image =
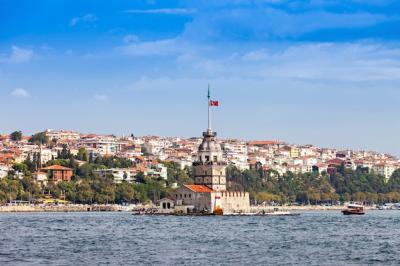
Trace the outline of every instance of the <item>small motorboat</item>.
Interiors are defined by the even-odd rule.
[[[345,215],[363,215],[365,214],[363,205],[355,204],[350,204],[341,212]]]

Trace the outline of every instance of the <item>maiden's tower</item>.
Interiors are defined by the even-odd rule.
[[[212,130],[211,125],[211,112],[210,107],[219,105],[219,101],[214,101],[210,99],[210,91],[208,91],[208,128],[203,134],[203,139],[198,148],[197,157],[193,164],[194,184],[188,185],[184,185],[176,191],[175,195],[176,207],[186,212],[213,213],[217,214],[239,212],[247,212],[249,209],[249,193],[242,191],[227,191],[226,168],[226,163],[222,157],[222,150],[220,145],[216,139],[217,133]]]

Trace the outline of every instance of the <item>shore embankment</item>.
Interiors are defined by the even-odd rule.
[[[0,212],[78,212],[99,211],[119,211],[120,209],[118,205],[79,205],[70,204],[66,205],[10,205],[0,206]]]
[[[87,205],[77,204],[55,205],[36,205],[32,204],[30,205],[8,205],[0,206],[0,213],[3,212],[79,212],[102,211],[131,211],[137,208],[145,209],[147,208],[151,208],[151,206],[133,206],[109,205]],[[341,210],[345,207],[341,205],[333,205],[329,206],[315,205],[291,206],[250,206],[250,212],[258,213],[263,211],[267,212],[280,211],[298,212],[305,211],[334,211]],[[376,206],[363,206],[367,210],[376,209]]]
[[[251,210],[252,212],[263,211],[272,211],[276,210],[283,211],[287,211],[291,212],[296,211],[336,211],[341,210],[345,208],[345,206],[341,205],[301,205],[297,206],[293,205],[283,205],[281,206],[251,206]],[[364,209],[369,210],[376,209],[376,207],[374,206],[364,206]]]

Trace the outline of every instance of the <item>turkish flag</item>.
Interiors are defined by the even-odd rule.
[[[219,101],[215,101],[211,100],[209,102],[209,106],[219,106]]]

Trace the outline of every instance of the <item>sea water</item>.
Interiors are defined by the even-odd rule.
[[[297,265],[364,265],[369,264],[400,265],[400,211],[369,211],[363,216],[344,216],[338,211],[325,212],[304,212],[299,216],[270,217],[266,216],[241,217],[141,216],[135,216],[128,213],[0,213],[0,265]]]

